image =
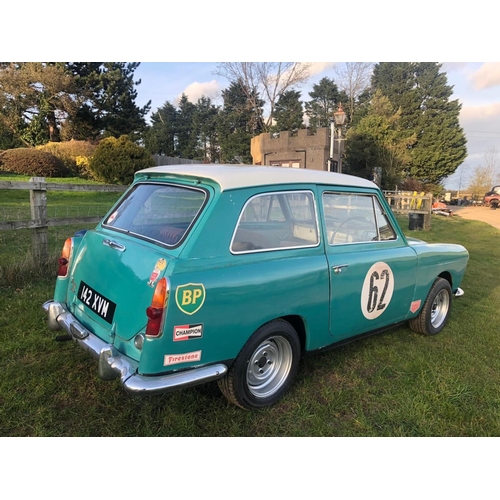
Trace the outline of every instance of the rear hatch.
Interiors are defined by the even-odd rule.
[[[145,309],[150,305],[156,284],[166,271],[169,262],[174,257],[165,250],[132,237],[118,234],[109,235],[110,231],[88,231],[79,248],[75,265],[70,276],[71,284],[68,300],[73,306],[71,311],[83,324],[89,327],[105,341],[111,341],[114,334],[126,340],[130,339],[145,327],[147,320]]]
[[[145,182],[137,184],[127,192],[95,231],[87,231],[74,257],[74,263],[70,273],[70,284],[67,301],[74,316],[106,342],[113,342],[116,335],[127,342],[144,329],[147,323],[146,308],[150,306],[156,285],[169,269],[169,263],[178,255],[184,241],[206,202],[208,195],[206,190],[156,182]]]

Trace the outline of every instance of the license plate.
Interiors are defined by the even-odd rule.
[[[115,303],[108,299],[81,280],[78,292],[78,299],[82,302],[95,313],[111,325],[113,318],[116,307]]]

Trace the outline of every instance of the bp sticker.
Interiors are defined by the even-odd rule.
[[[392,298],[394,287],[394,276],[392,271],[388,264],[384,262],[377,262],[371,267],[366,275],[363,285],[361,296],[361,307],[363,314],[367,319],[372,320],[380,316],[387,308]]]
[[[189,315],[193,315],[199,310],[200,310],[205,300],[206,292],[203,284],[196,284],[191,283],[184,285],[177,286],[175,297],[177,305],[182,312]]]

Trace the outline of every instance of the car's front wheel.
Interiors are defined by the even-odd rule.
[[[452,292],[450,284],[446,279],[441,278],[437,278],[432,286],[421,310],[417,317],[409,321],[410,328],[415,331],[427,335],[434,335],[440,332],[444,327],[448,319],[451,308],[452,298]]]
[[[219,387],[228,400],[237,405],[244,408],[262,408],[273,404],[279,400],[289,388],[296,373],[299,365],[301,351],[299,338],[291,324],[283,320],[274,320],[258,329],[247,342],[226,375],[218,381]]]

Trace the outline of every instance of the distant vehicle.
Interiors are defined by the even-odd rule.
[[[430,244],[405,236],[378,186],[367,180],[342,174],[299,169],[249,166],[183,165],[176,167],[157,167],[136,172],[134,183],[94,230],[79,232],[66,241],[60,259],[54,298],[43,305],[51,329],[66,332],[59,340],[72,340],[98,358],[98,373],[103,380],[119,378],[126,391],[133,394],[154,394],[217,380],[221,391],[231,402],[245,408],[261,408],[275,403],[290,387],[302,355],[323,350],[405,322],[418,333],[432,335],[439,333],[447,322],[454,297],[464,294],[460,287],[469,256],[465,247],[455,244]],[[84,373],[77,383],[86,384]]]
[[[500,185],[498,185],[493,187],[490,191],[486,193],[483,199],[483,204],[488,205],[493,209],[497,209],[500,203]]]

